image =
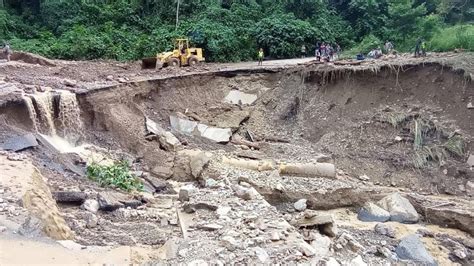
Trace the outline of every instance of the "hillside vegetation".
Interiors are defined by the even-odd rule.
[[[312,51],[317,41],[337,43],[345,50],[368,52],[366,50],[383,45],[384,40],[391,40],[398,51],[410,51],[419,37],[426,39],[430,50],[443,51],[458,49],[474,50],[474,1],[458,0],[232,0],[180,0],[179,13],[179,22],[176,28],[177,0],[0,0],[0,40],[7,40],[13,48],[41,54],[51,58],[70,59],[90,59],[103,58],[121,60],[136,60],[171,48],[173,38],[188,36],[196,46],[204,48],[207,60],[219,62],[253,60],[259,47],[264,48],[266,55],[275,58],[285,58],[297,56],[303,43]]]

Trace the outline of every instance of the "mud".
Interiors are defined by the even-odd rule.
[[[261,68],[245,65],[211,65],[198,69],[184,69],[157,73],[137,70],[135,65],[104,62],[56,62],[47,69],[39,65],[31,66],[16,62],[6,65],[0,104],[0,143],[12,135],[30,132],[52,135],[42,142],[63,138],[68,149],[45,145],[23,152],[47,179],[50,191],[82,191],[91,199],[96,199],[100,193],[113,191],[87,179],[84,168],[93,156],[100,156],[100,161],[124,159],[130,162],[132,170],[148,185],[148,192],[134,193],[127,196],[139,202],[138,207],[91,213],[77,206],[59,205],[49,206],[74,233],[74,241],[84,246],[145,247],[147,252],[130,252],[120,260],[139,262],[195,263],[199,258],[214,263],[268,263],[277,261],[315,263],[328,257],[313,255],[306,232],[291,226],[291,217],[296,215],[293,203],[306,198],[308,208],[333,215],[341,230],[330,242],[329,254],[342,263],[349,263],[358,254],[367,263],[397,262],[392,258],[380,258],[376,245],[394,247],[401,237],[414,232],[425,224],[439,237],[422,239],[439,264],[472,262],[473,211],[471,205],[473,193],[474,171],[465,161],[474,151],[474,110],[468,106],[474,102],[473,68],[464,61],[472,61],[472,54],[444,54],[422,59],[389,59],[358,64],[319,64],[309,61],[290,65],[269,64]],[[373,224],[358,221],[355,217],[358,208],[368,201],[376,201],[396,191],[402,191],[422,217],[419,224],[406,226],[391,222],[397,232],[395,239],[381,238],[372,231]],[[170,125],[170,114],[207,126],[229,127],[233,135],[229,143],[218,143],[200,136],[176,131]],[[146,117],[175,136],[181,144],[175,149],[166,148],[146,128]],[[297,167],[320,164],[336,166],[336,175],[308,174]],[[341,250],[338,240],[343,233],[350,234],[366,248],[359,250]],[[275,166],[295,165],[291,175],[274,167],[264,168],[258,159]],[[251,169],[226,163],[242,157],[257,168]],[[195,161],[181,157],[190,151],[205,157]],[[180,201],[182,188],[189,191],[190,202]],[[456,241],[449,249],[437,248],[447,241]],[[217,206],[230,207],[223,216]],[[87,153],[73,148],[85,144]],[[191,206],[214,206],[206,210]],[[40,79],[39,71],[45,71],[45,77]],[[231,101],[229,97],[248,97]],[[266,219],[256,219],[260,213]]]

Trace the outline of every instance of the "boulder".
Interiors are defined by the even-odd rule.
[[[253,187],[245,187],[238,185],[233,185],[232,188],[234,191],[236,196],[245,200],[252,200],[257,198],[259,194]]]
[[[88,199],[86,200],[85,200],[81,207],[82,208],[92,213],[97,213],[97,212],[99,209],[99,202],[97,200],[93,199]]]
[[[264,263],[268,261],[269,257],[269,256],[265,250],[263,248],[259,247],[254,247],[253,249],[260,263]]]
[[[111,192],[102,192],[98,194],[98,198],[99,208],[101,210],[108,211],[112,211],[125,206],[120,201],[122,198],[120,194],[118,194]]]
[[[468,158],[467,162],[466,162],[470,167],[474,167],[474,156],[472,153]]]
[[[377,223],[374,228],[374,231],[381,235],[384,235],[393,238],[395,238],[396,234],[394,229],[390,226],[382,223]]]
[[[306,210],[307,206],[307,200],[305,199],[301,199],[297,201],[294,204],[295,211],[296,210],[301,212],[305,210]]]
[[[321,233],[331,237],[335,237],[338,233],[337,226],[332,215],[315,212],[312,211],[310,212],[307,210],[305,214],[305,217],[297,221],[296,223],[298,227],[317,227]]]
[[[317,254],[317,250],[311,245],[304,241],[300,241],[298,248],[301,253],[308,257],[312,257],[316,255]]]
[[[38,143],[35,136],[32,133],[24,135],[18,136],[16,136],[9,138],[1,145],[2,149],[7,150],[11,150],[17,152],[25,149],[34,147],[38,146]]]
[[[404,223],[415,223],[419,221],[419,216],[415,209],[408,199],[404,198],[398,193],[394,193],[387,196],[378,202],[378,205],[390,213],[390,220],[399,222]]]
[[[210,161],[210,159],[204,152],[200,152],[191,157],[190,162],[191,173],[193,177],[197,179],[201,176],[201,174]]]
[[[313,241],[311,241],[311,246],[315,249],[317,256],[322,257],[324,257],[329,254],[330,250],[331,240],[330,238],[324,235],[322,235],[318,233],[317,235],[316,233]]]
[[[398,245],[395,250],[396,253],[400,259],[405,260],[409,260],[414,262],[418,264],[430,266],[437,266],[438,264],[431,255],[426,249],[421,241],[417,235],[414,234],[403,237]]]
[[[92,213],[88,213],[86,216],[86,227],[89,228],[95,228],[98,224],[98,219],[96,215]]]
[[[376,204],[369,202],[368,202],[359,210],[358,215],[358,219],[362,221],[369,222],[384,222],[389,220],[390,218],[390,213],[376,205]]]
[[[188,120],[174,115],[173,115],[169,117],[170,121],[170,124],[172,129],[178,132],[185,134],[192,135],[195,130],[198,124],[197,122]]]
[[[158,140],[162,148],[168,151],[175,151],[181,146],[181,142],[170,132],[165,130],[152,120],[147,117],[145,117],[146,128],[148,132],[150,132],[154,134],[158,137]]]

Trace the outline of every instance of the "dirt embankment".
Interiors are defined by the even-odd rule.
[[[422,193],[442,193],[466,195],[465,183],[474,177],[466,162],[468,156],[474,149],[474,113],[467,106],[474,101],[473,83],[462,74],[440,64],[407,65],[402,68],[387,65],[376,70],[371,69],[353,70],[349,68],[320,71],[319,67],[301,67],[276,73],[238,74],[225,77],[208,74],[187,77],[155,80],[86,93],[79,96],[90,127],[109,136],[103,139],[115,139],[136,152],[136,143],[144,133],[144,115],[165,126],[169,126],[169,115],[179,112],[209,125],[219,126],[223,117],[236,115],[243,110],[250,112],[250,117],[240,128],[239,133],[249,129],[257,139],[278,138],[291,141],[291,148],[274,145],[264,145],[262,151],[270,158],[290,158],[295,155],[294,160],[311,160],[316,153],[330,156],[341,170],[353,176],[366,175],[376,184],[406,187]],[[258,99],[252,106],[242,105],[230,106],[224,102],[226,95],[234,89],[248,94],[257,95]],[[193,139],[190,143],[205,149],[218,149],[227,147]],[[416,137],[415,125],[419,126],[421,135]]]

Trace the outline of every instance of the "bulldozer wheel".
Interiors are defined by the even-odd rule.
[[[198,58],[196,57],[198,56],[191,56],[188,60],[188,65],[190,66],[194,66],[198,64],[199,62]]]
[[[180,65],[179,59],[177,58],[170,58],[168,62],[168,65],[171,67],[179,67]]]

